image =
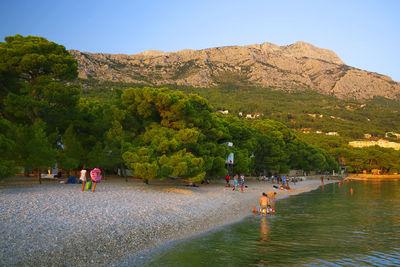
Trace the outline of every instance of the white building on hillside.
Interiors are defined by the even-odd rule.
[[[360,148],[365,147],[373,146],[377,145],[381,147],[388,148],[392,148],[396,150],[400,150],[400,143],[392,142],[382,139],[381,139],[377,141],[355,141],[349,142],[350,147],[351,146]]]

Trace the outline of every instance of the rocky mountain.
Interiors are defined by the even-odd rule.
[[[287,46],[279,46],[269,43],[241,46],[218,47],[200,50],[185,50],[174,52],[166,52],[151,50],[134,55],[90,53],[70,50],[77,60],[79,65],[79,77],[84,79],[91,78],[101,81],[114,81],[134,83],[143,83],[151,85],[174,84],[198,87],[213,87],[223,83],[234,87],[249,85],[289,90],[296,90],[311,89],[324,94],[333,95],[339,98],[369,99],[375,96],[382,96],[387,98],[400,100],[400,83],[392,80],[390,77],[379,74],[358,69],[344,64],[338,56],[332,51],[316,47],[308,43],[302,42],[297,42]]]

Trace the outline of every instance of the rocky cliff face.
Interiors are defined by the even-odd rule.
[[[393,81],[390,77],[361,70],[345,65],[337,55],[332,51],[316,47],[303,41],[287,46],[279,46],[269,43],[264,43],[259,45],[220,47],[201,50],[184,50],[170,53],[152,50],[134,55],[114,54],[94,54],[73,50],[69,51],[79,61],[79,78],[92,78],[102,81],[114,81],[138,83],[146,83],[150,85],[174,84],[198,87],[212,87],[222,83],[227,83],[233,86],[250,85],[280,89],[293,90],[312,89],[324,94],[334,95],[340,98],[368,99],[377,96],[400,100],[400,83]]]

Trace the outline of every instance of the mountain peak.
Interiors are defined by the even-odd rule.
[[[301,41],[297,41],[296,43],[289,45],[280,47],[288,53],[293,56],[300,57],[306,57],[313,58],[335,63],[338,64],[344,64],[340,58],[338,57],[336,53],[331,50],[326,49],[317,47],[309,43]]]
[[[143,52],[137,54],[137,55],[152,56],[159,56],[164,55],[169,53],[163,51],[157,50],[148,50]]]
[[[154,85],[173,84],[197,87],[215,87],[222,83],[235,87],[245,86],[272,87],[278,89],[295,91],[309,89],[325,94],[342,98],[367,99],[378,96],[394,99],[400,99],[400,83],[394,81],[386,76],[361,70],[345,65],[333,51],[315,46],[305,42],[300,41],[290,45],[280,46],[270,43],[257,44],[244,46],[229,46],[196,50],[189,49],[173,52],[166,52],[155,50],[150,50],[134,55],[91,54],[71,50],[70,53],[74,55],[79,63],[79,78],[91,78],[103,81],[114,81]]]

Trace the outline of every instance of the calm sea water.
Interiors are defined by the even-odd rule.
[[[195,237],[172,243],[165,248],[154,252],[146,262],[139,264],[146,266],[277,266],[400,266],[400,181],[386,182],[358,182],[354,181],[327,185],[323,188],[310,192],[280,200],[276,205],[276,215],[267,217],[251,216],[238,223],[226,226]]]

